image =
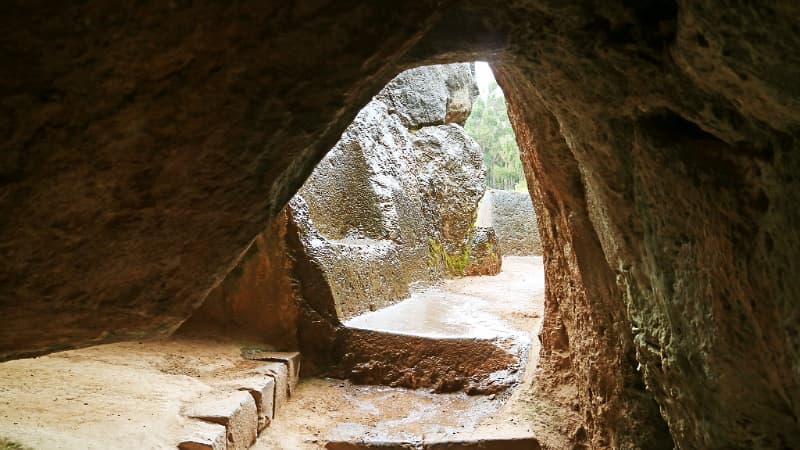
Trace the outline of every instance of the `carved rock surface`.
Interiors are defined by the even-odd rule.
[[[734,2],[728,0],[608,2],[538,0],[445,2],[422,0],[409,9],[385,2],[160,2],[146,4],[109,0],[100,2],[9,2],[0,16],[0,86],[4,94],[0,103],[0,354],[4,359],[95,343],[167,335],[179,326],[231,269],[252,240],[277,215],[371,96],[402,70],[422,64],[488,59],[505,91],[539,219],[548,285],[540,381],[543,394],[558,397],[559,381],[575,382],[575,395],[565,400],[585,421],[575,438],[591,448],[800,448],[800,301],[800,148],[800,33],[796,25],[800,4],[794,1]]]
[[[527,192],[521,192],[491,189],[486,191],[479,206],[477,224],[481,226],[492,227],[496,234],[501,251],[503,255],[542,255],[542,247],[536,220],[536,216],[530,196]]]
[[[463,390],[472,395],[488,395],[505,391],[519,381],[519,356],[494,340],[489,339],[448,337],[436,338],[351,328],[343,331],[340,364],[335,374],[361,384],[371,384],[414,389],[427,388],[438,393],[454,392]]]
[[[284,211],[266,229],[259,233],[234,267],[220,284],[210,291],[204,302],[175,334],[187,336],[218,336],[233,337],[258,342],[270,342],[276,349],[285,350],[296,349],[298,345],[296,333],[299,313],[296,291],[292,283],[292,260],[287,245],[287,235],[288,213]]]

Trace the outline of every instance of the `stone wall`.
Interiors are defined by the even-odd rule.
[[[529,193],[503,190],[492,189],[486,191],[479,205],[477,222],[478,226],[494,228],[497,237],[502,255],[542,255],[542,248],[534,207]]]
[[[205,301],[181,327],[176,334],[191,336],[221,336],[254,342],[269,343],[277,350],[293,350],[298,348],[297,335],[299,308],[298,296],[293,281],[293,263],[287,244],[288,211],[284,212],[257,236],[225,279],[208,294]]]

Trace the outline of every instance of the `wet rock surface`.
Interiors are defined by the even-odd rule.
[[[417,290],[408,298],[392,306],[356,317],[344,322],[337,375],[359,383],[430,389],[436,392],[453,392],[462,390],[471,395],[484,395],[500,393],[519,383],[530,349],[531,339],[524,327],[511,319],[535,303],[543,288],[542,273],[535,273],[541,262],[531,258],[511,259],[501,281],[506,283],[501,307],[492,304],[498,300],[495,293],[487,293],[497,285],[497,277],[474,277],[449,280],[437,286]]]
[[[426,63],[489,59],[506,94],[540,220],[549,287],[543,337],[543,392],[557,397],[560,381],[578,385],[570,402],[585,423],[574,439],[592,448],[799,448],[800,324],[800,239],[798,235],[800,94],[796,87],[800,63],[797,2],[661,1],[560,2],[556,0],[423,2],[401,10],[384,2],[224,3],[204,1],[137,4],[111,0],[91,3],[9,3],[0,17],[3,99],[0,108],[0,354],[6,359],[77,346],[171,334],[230,270],[251,241],[284,206],[364,104],[400,70]]]
[[[314,261],[330,289],[338,318],[343,320],[358,314],[383,307],[408,295],[410,285],[438,280],[445,271],[460,274],[464,267],[467,242],[479,200],[485,188],[485,171],[480,147],[458,124],[446,123],[470,112],[475,88],[472,64],[455,64],[446,66],[428,66],[403,72],[383,89],[358,115],[337,144],[320,163],[290,205],[292,220],[297,224],[306,257]]]
[[[536,215],[529,193],[504,190],[491,189],[486,191],[480,203],[478,213],[478,226],[492,227],[496,234],[501,253],[505,255],[542,255],[542,246],[537,225]]]
[[[338,377],[347,378],[357,383],[416,389],[427,388],[436,393],[463,391],[473,395],[488,395],[504,391],[518,381],[519,357],[492,339],[416,336],[349,328],[344,331],[343,345],[345,349],[337,368],[332,373]]]

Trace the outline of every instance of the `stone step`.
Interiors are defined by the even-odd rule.
[[[295,391],[299,378],[300,356],[298,352],[258,352],[258,354],[243,355],[248,359],[259,361],[259,365],[251,370],[249,375],[212,385],[212,391],[197,398],[182,408],[182,415],[191,419],[184,431],[184,437],[178,445],[180,450],[244,450],[253,445],[257,437],[274,419],[278,411]]]
[[[257,407],[258,421],[258,432],[263,431],[271,422],[274,418],[275,411],[274,409],[276,393],[276,384],[275,377],[265,374],[245,378],[237,379],[224,384],[232,390],[247,391],[253,398]]]
[[[289,396],[296,389],[299,382],[300,368],[300,352],[278,352],[255,350],[243,351],[243,358],[260,361],[281,363],[286,366],[288,378],[287,392]]]
[[[258,432],[258,417],[256,404],[251,394],[243,391],[234,391],[232,392],[213,392],[205,395],[185,408],[182,414],[186,417],[225,426],[226,432],[226,450],[246,450],[255,442]]]
[[[179,450],[226,450],[227,446],[226,426],[214,423],[195,420],[190,422],[185,431],[186,439],[178,444]]]
[[[336,441],[327,442],[325,450],[541,450],[541,445],[535,437],[519,437],[507,439],[483,439],[456,441],[443,440],[417,443],[369,441],[358,442]]]
[[[332,373],[337,377],[346,378],[360,384],[383,385],[413,389],[426,388],[438,393],[453,392],[463,390],[470,394],[488,395],[501,392],[517,383],[521,374],[521,354],[505,347],[504,341],[464,337],[432,337],[411,335],[364,329],[348,328],[343,330],[341,335],[346,354],[341,355],[339,366]]]
[[[532,437],[525,438],[499,439],[492,439],[469,441],[442,441],[425,443],[422,448],[426,450],[541,450],[541,446],[538,440]]]

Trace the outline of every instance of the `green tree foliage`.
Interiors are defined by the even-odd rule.
[[[465,125],[465,131],[476,140],[483,149],[485,163],[487,170],[487,188],[527,191],[527,188],[515,136],[507,115],[507,109],[503,93],[495,81],[491,81],[485,91],[474,101],[472,112]]]

